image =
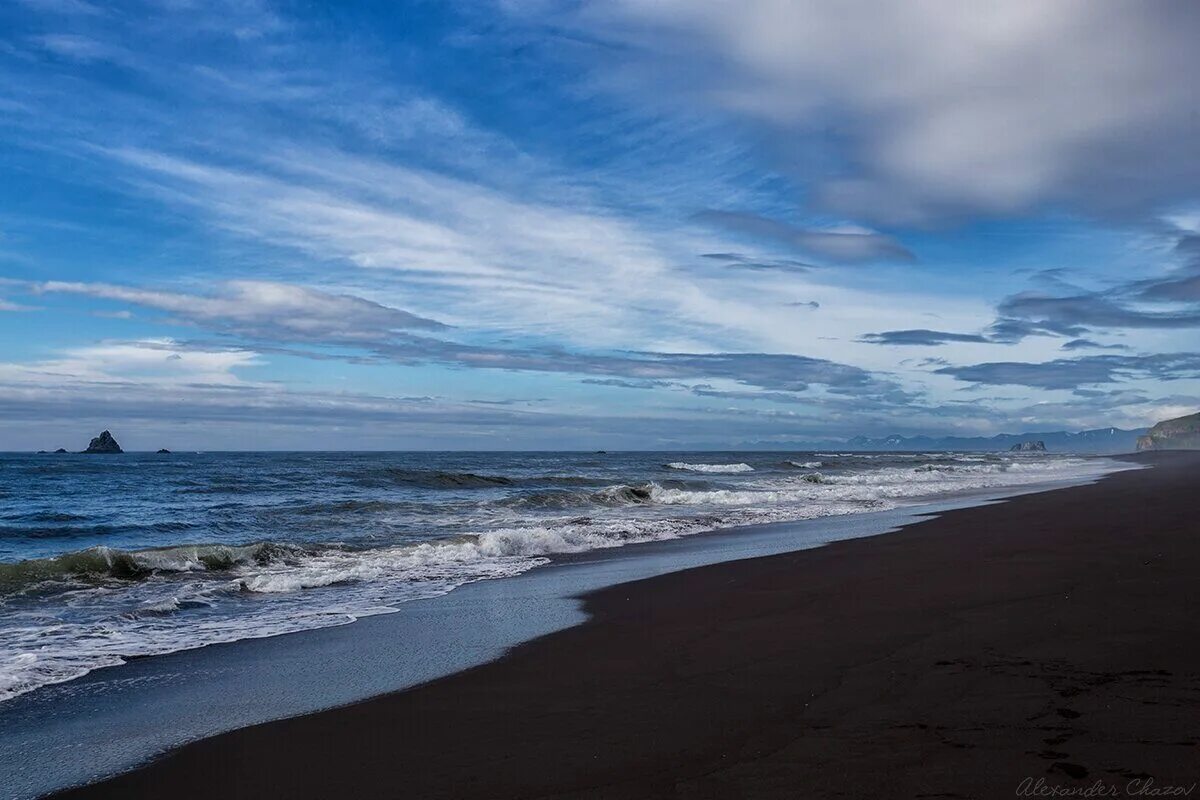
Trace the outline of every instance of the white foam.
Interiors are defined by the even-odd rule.
[[[744,463],[722,464],[692,464],[681,462],[675,462],[665,465],[672,469],[705,473],[726,474],[743,473],[755,471],[753,467]]]

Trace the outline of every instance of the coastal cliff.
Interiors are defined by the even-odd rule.
[[[1153,426],[1147,434],[1139,437],[1137,441],[1137,450],[1200,449],[1200,412],[1190,415],[1161,422]]]

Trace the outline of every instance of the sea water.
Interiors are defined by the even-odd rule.
[[[560,556],[645,542],[664,542],[720,528],[880,511],[983,491],[1087,480],[1114,468],[1111,461],[1065,455],[1005,453],[636,453],[205,453],[97,455],[0,454],[0,701],[139,657],[337,625],[394,611],[407,601],[442,595],[468,583],[520,575]]]

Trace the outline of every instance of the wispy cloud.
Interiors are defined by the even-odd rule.
[[[959,380],[988,385],[1017,385],[1045,389],[1074,389],[1078,387],[1110,384],[1125,380],[1149,378],[1158,381],[1165,381],[1200,378],[1200,353],[1170,353],[1141,356],[1102,355],[1035,363],[1011,362],[994,362],[963,366],[949,366],[935,370],[939,374],[951,375]]]
[[[914,254],[890,236],[856,226],[839,226],[822,229],[801,227],[751,213],[709,209],[696,213],[695,218],[699,221],[744,236],[776,242],[789,248],[837,263],[855,263],[885,261],[910,261],[915,259]]]
[[[119,301],[169,312],[180,321],[199,325],[217,333],[232,333],[255,340],[285,344],[296,343],[357,348],[380,359],[404,364],[437,363],[484,369],[608,376],[639,381],[721,378],[766,389],[805,392],[814,384],[839,392],[853,391],[884,396],[899,389],[861,368],[817,358],[789,354],[641,352],[598,353],[570,351],[556,347],[504,347],[471,345],[409,332],[444,329],[440,323],[352,295],[335,295],[309,288],[277,283],[234,281],[215,294],[192,294],[176,291],[153,291],[103,284],[48,282],[31,287],[36,293],[68,293]]]
[[[135,384],[148,390],[200,384],[227,386],[241,383],[234,370],[261,363],[254,352],[243,349],[200,349],[168,339],[150,339],[122,342],[109,342],[67,349],[60,357],[30,364],[0,363],[0,384],[12,388],[37,386],[61,391],[67,387]]]
[[[63,33],[41,35],[33,39],[35,43],[46,51],[57,56],[86,64],[103,61],[121,65],[133,64],[136,60],[132,52],[122,47],[112,45],[83,35]]]
[[[229,332],[276,341],[313,341],[326,343],[378,341],[392,332],[402,330],[434,330],[446,327],[441,323],[355,296],[329,293],[310,288],[276,282],[239,280],[226,282],[214,294],[193,294],[118,286],[109,284],[53,281],[32,285],[31,290],[40,294],[69,293],[123,302],[168,312],[176,319],[205,325],[219,332]]]
[[[968,334],[922,329],[909,329],[866,334],[859,340],[873,344],[911,346],[935,346],[950,343],[988,343],[992,341],[979,334]]]
[[[1063,344],[1060,349],[1067,351],[1084,350],[1130,350],[1130,346],[1116,343],[1112,344],[1104,344],[1088,339],[1073,339]]]

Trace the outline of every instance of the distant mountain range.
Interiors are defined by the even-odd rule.
[[[1137,448],[1138,438],[1147,434],[1148,428],[1131,429],[1103,428],[1078,432],[1058,431],[1035,431],[1012,434],[1000,434],[990,437],[932,436],[908,436],[894,435],[878,438],[858,436],[848,440],[797,442],[792,445],[798,450],[872,451],[1005,451],[1024,442],[1043,441],[1047,451],[1095,454],[1134,452]],[[781,448],[781,442],[768,445],[772,449]],[[767,443],[756,443],[755,447],[767,447]]]

